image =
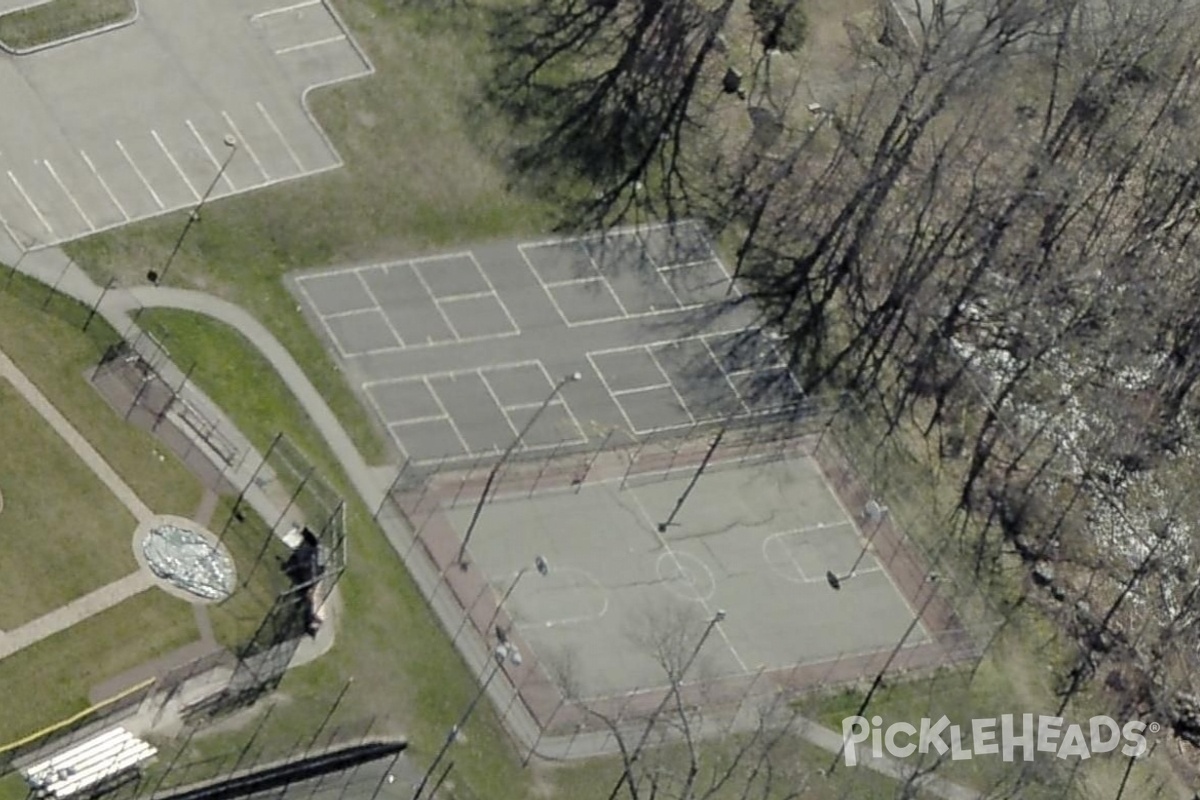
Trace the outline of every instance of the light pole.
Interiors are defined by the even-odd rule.
[[[499,458],[490,471],[462,541],[456,560],[461,569],[466,569],[467,565],[465,559],[467,548],[484,505],[500,470],[542,414],[568,383],[576,382],[582,379],[581,373],[575,372],[563,377],[544,400]]]
[[[515,590],[523,577],[528,571],[530,567],[526,565],[519,570],[514,579],[498,603],[492,616],[483,632],[486,637],[492,631],[504,605]],[[542,577],[549,574],[549,563],[539,554],[535,559],[533,566]]]
[[[936,584],[940,577],[938,573],[929,573],[923,583],[930,585],[929,593],[900,639],[890,653],[886,661],[876,675],[871,686],[854,715],[860,717],[864,715],[875,693],[882,684],[884,676],[896,657],[920,622],[930,604],[938,595]],[[833,774],[845,750],[845,738],[843,738],[841,746],[835,755],[826,774]]]
[[[674,690],[667,691],[664,697],[651,716],[648,723],[637,744],[626,761],[624,771],[609,796],[609,800],[615,800],[623,785],[628,781],[632,782],[629,765],[636,761],[646,744],[659,716],[663,711],[702,649],[707,639],[716,626],[727,617],[725,610],[718,609],[706,627],[696,646],[678,674],[673,681]]]
[[[881,529],[884,516],[888,510],[887,506],[882,506],[872,498],[865,506],[865,514],[867,518],[874,521],[875,525],[849,570],[845,575],[839,576],[830,570],[826,572],[826,579],[831,588],[839,591],[842,583],[855,577],[857,569]]]
[[[502,643],[493,650],[494,662],[489,672],[456,724],[451,727],[442,745],[415,790],[412,800],[419,800],[430,778],[436,770],[450,747],[456,740],[492,681],[501,670],[506,662],[518,666],[523,662],[520,653],[516,647],[508,643]]]
[[[238,141],[231,135],[226,135],[223,142],[229,151],[216,174],[197,205],[190,213],[183,229],[161,271],[149,270],[146,278],[153,284],[158,285],[165,277],[180,249],[193,223],[198,221],[201,210],[227,169],[238,149]]]

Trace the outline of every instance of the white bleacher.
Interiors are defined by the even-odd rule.
[[[114,728],[21,771],[25,779],[40,797],[66,798],[93,787],[108,779],[135,768],[155,755],[157,749],[121,728]]]

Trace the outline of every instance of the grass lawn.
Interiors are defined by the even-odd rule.
[[[40,641],[0,661],[0,683],[8,694],[0,721],[0,742],[13,742],[89,707],[88,692],[94,685],[197,639],[199,634],[190,605],[153,588],[100,613],[67,630]]]
[[[135,11],[133,0],[50,0],[35,6],[0,15],[0,42],[10,49],[25,50],[97,29],[131,18]]]
[[[9,281],[6,270],[0,270],[0,350],[4,351],[119,474],[134,491],[154,512],[189,517],[196,512],[203,492],[199,481],[150,434],[125,424],[100,395],[87,385],[86,378],[107,345],[120,337],[98,317],[91,322],[86,333],[81,330],[88,310],[57,294],[46,304],[47,288],[19,275]]]
[[[376,75],[310,94],[313,109],[347,164],[342,170],[207,204],[202,222],[192,227],[172,267],[167,283],[199,288],[242,304],[268,326],[292,353],[337,414],[368,462],[377,463],[385,458],[384,440],[334,367],[330,354],[307,326],[280,279],[286,272],[304,267],[400,256],[472,241],[545,231],[552,210],[544,200],[513,194],[488,140],[503,138],[496,121],[482,117],[480,77],[489,73],[483,11],[458,9],[421,12],[378,0],[339,0],[334,3],[377,68]],[[66,246],[68,253],[101,284],[112,274],[126,284],[144,282],[148,269],[161,269],[186,219],[178,214],[91,237]]]
[[[0,547],[6,555],[0,561],[0,585],[4,586],[4,602],[0,604],[0,629],[12,629],[89,592],[138,570],[130,544],[136,520],[51,426],[33,409],[7,380],[0,378],[0,491],[4,492],[4,508],[0,515]]]

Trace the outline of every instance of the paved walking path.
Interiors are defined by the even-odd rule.
[[[130,512],[139,524],[150,519],[155,515],[76,428],[72,425],[11,360],[8,356],[0,351],[0,377],[7,379],[33,409],[37,411]]]
[[[154,586],[154,579],[146,572],[140,569],[126,577],[105,585],[17,628],[5,632],[0,639],[0,659],[39,641],[71,627]]]
[[[297,399],[346,472],[351,484],[370,509],[379,507],[391,482],[386,472],[368,466],[335,415],[291,355],[266,327],[242,308],[220,298],[200,292],[150,286],[109,291],[101,297],[101,290],[57,248],[29,253],[20,264],[21,270],[90,306],[99,301],[99,313],[118,330],[131,330],[131,314],[141,307],[166,307],[196,312],[228,324],[246,337],[268,360]],[[413,555],[413,534],[394,519],[380,519],[387,538],[427,598],[432,597],[435,612],[446,626],[456,626],[463,613],[448,593],[434,594],[439,576],[426,561]],[[599,732],[570,737],[545,737],[538,742],[537,754],[550,759],[579,758],[616,752],[616,741],[608,734]],[[488,688],[497,708],[512,708],[505,720],[524,753],[538,737],[537,727],[514,699],[512,687],[503,682],[492,682]],[[927,794],[951,800],[977,800],[982,794],[937,777],[927,776],[918,782]],[[841,748],[840,734],[807,720],[801,720],[796,729],[807,741],[833,754]],[[464,636],[457,642],[467,663],[479,672],[490,663],[491,656],[483,643]],[[907,775],[904,765],[893,760],[865,758],[862,765],[892,777]],[[213,402],[204,398],[206,412],[225,419]],[[10,256],[0,246],[0,261]]]

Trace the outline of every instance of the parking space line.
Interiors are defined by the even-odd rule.
[[[173,156],[165,146],[159,135],[155,130],[151,129],[151,134],[155,141],[184,181],[196,200],[200,200],[200,195],[195,188]]]
[[[441,306],[440,302],[419,270],[414,262],[408,262],[408,267],[421,284],[424,289],[433,302],[437,310],[457,341],[461,343],[462,339],[455,327]]]
[[[11,227],[6,219],[0,214],[0,223],[8,235],[16,245],[22,252],[26,252],[27,250]]]
[[[429,376],[422,376],[422,380],[427,390],[434,399],[449,424],[462,445],[464,451],[469,455],[475,452],[466,442],[453,418],[452,418],[439,395],[430,382]]]
[[[117,209],[121,212],[127,222],[131,219],[130,216],[96,168],[87,153],[81,149],[80,154],[85,163],[96,178],[99,184],[104,190]]]
[[[451,302],[491,297],[495,296],[495,291],[483,291],[479,292],[467,293],[436,298],[440,301],[445,302]]]
[[[386,325],[399,344],[401,348],[405,348],[405,342],[393,325],[391,321],[384,312],[383,307],[371,288],[358,270],[354,270],[354,275],[367,294],[370,299],[375,305],[373,309],[363,309],[363,311],[372,311],[377,310],[384,320]]]
[[[594,372],[599,378],[602,386],[609,395],[611,400],[621,414],[626,423],[627,429],[635,432],[639,432],[638,428],[633,424],[626,411],[618,398],[613,392],[606,379],[603,372],[596,363],[593,357],[593,352],[588,352],[585,355]],[[608,351],[596,351],[596,355]]]
[[[250,19],[253,21],[275,15],[289,12],[316,5],[322,0],[303,0],[289,6],[279,7],[251,15]]]
[[[475,373],[479,376],[492,400],[501,411],[513,434],[516,435],[519,429],[514,424],[508,413],[507,409],[499,399],[485,374],[483,368],[475,369]]]
[[[33,202],[11,170],[7,171],[7,175],[31,209],[33,210],[36,216],[51,236],[55,235],[52,227],[42,213]]]
[[[467,255],[470,260],[489,288],[491,293],[501,308],[510,324],[513,333],[509,335],[520,335],[520,329],[503,300],[499,295],[494,285],[489,276],[479,263],[472,252],[468,251]]]
[[[324,39],[308,42],[279,49],[274,51],[274,55],[281,55],[338,42],[346,40],[346,36],[343,34]]]
[[[265,180],[270,181],[271,177],[265,169],[248,140],[242,134],[230,116],[226,111],[222,110],[221,114],[226,123],[236,138],[239,146],[245,149],[248,154]]]
[[[149,192],[155,202],[161,210],[165,209],[165,205],[146,178],[140,169],[132,159],[124,146],[119,139],[114,141],[119,150],[130,165]]]
[[[190,120],[185,120],[185,123],[195,138],[204,150],[213,166],[217,168],[220,176],[231,191],[236,191],[236,188],[232,182],[226,170],[221,169],[222,164],[215,156],[202,138],[193,124]]]
[[[43,164],[53,179],[58,185],[90,230],[95,231],[96,227],[73,195],[69,191],[48,160],[43,159]]]
[[[265,108],[261,102],[256,102],[256,106],[266,122],[271,128],[285,148],[298,171],[303,172],[305,171],[297,155]]]

